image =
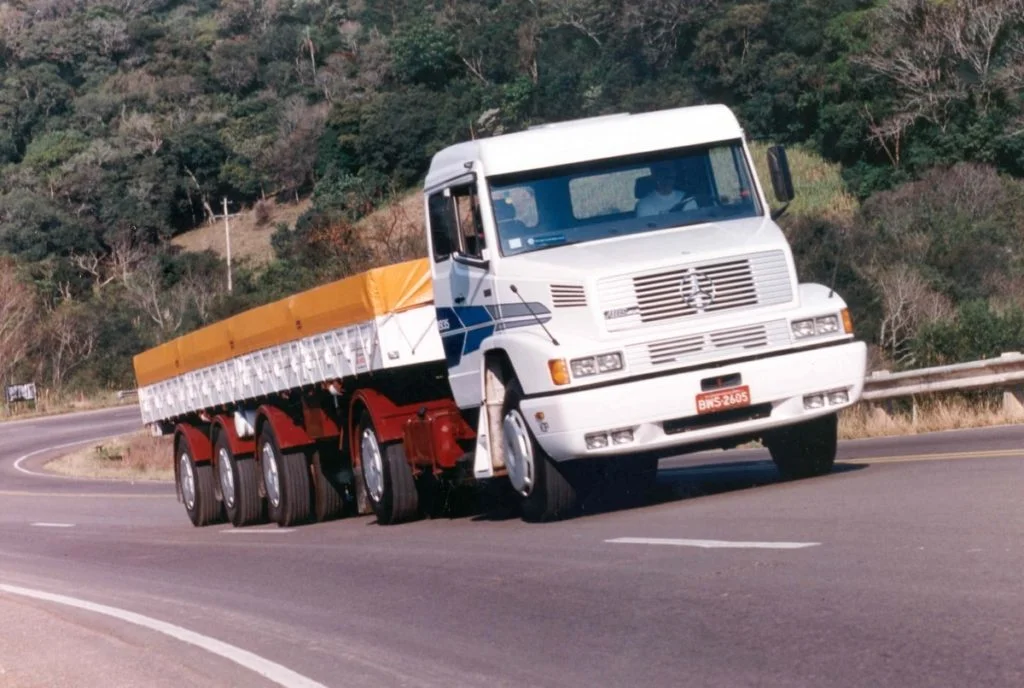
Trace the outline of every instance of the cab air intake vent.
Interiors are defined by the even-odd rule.
[[[562,308],[585,307],[587,305],[584,287],[580,285],[551,284],[551,292],[554,308]]]

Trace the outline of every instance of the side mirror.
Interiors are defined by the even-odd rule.
[[[785,149],[783,146],[773,146],[767,150],[767,158],[774,192],[778,201],[787,204],[794,199],[795,195],[791,174]]]

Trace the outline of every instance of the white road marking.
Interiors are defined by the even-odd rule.
[[[0,584],[0,592],[31,598],[63,605],[107,616],[157,632],[202,649],[224,658],[258,674],[279,685],[288,688],[327,688],[321,684],[288,668],[233,645],[189,630],[185,628],[132,612],[71,597],[15,586]]]
[[[72,523],[64,523],[42,522],[37,522],[29,524],[34,527],[57,528],[72,528],[76,525]]]
[[[124,434],[126,433],[119,433],[109,434],[89,439],[80,440],[73,442],[52,446],[37,450],[24,455],[15,460],[13,467],[20,472],[29,475],[37,477],[73,479],[82,479],[72,476],[67,476],[56,474],[46,473],[29,470],[21,465],[25,460],[37,455],[57,450],[90,443],[95,442]]]
[[[228,534],[259,534],[264,533],[281,534],[294,532],[294,529],[286,528],[232,528],[228,529],[223,529],[217,532]]]
[[[660,545],[714,549],[724,548],[729,549],[768,549],[789,550],[813,547],[822,544],[815,542],[755,542],[689,539],[655,538],[632,537],[623,537],[605,540],[606,543]]]

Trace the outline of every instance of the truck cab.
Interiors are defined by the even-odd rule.
[[[784,472],[804,476],[830,470],[836,450],[836,412],[859,400],[865,373],[865,344],[855,341],[846,303],[828,287],[798,282],[791,250],[772,214],[737,120],[725,106],[698,106],[637,115],[623,114],[552,125],[449,147],[434,156],[424,188],[435,306],[454,400],[462,411],[479,414],[475,475],[483,479],[505,471],[530,512],[540,518],[556,515],[575,503],[577,476],[614,458],[648,471],[660,456],[761,437]],[[787,203],[793,194],[783,151],[775,149],[772,167],[777,196]]]

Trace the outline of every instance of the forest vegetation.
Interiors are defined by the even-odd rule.
[[[391,0],[0,0],[0,381],[35,382],[57,392],[133,387],[131,355],[208,322],[363,268],[423,253],[417,205],[404,200],[422,179],[432,154],[451,142],[563,119],[711,102],[733,106],[762,160],[768,143],[784,143],[791,149],[801,200],[782,220],[805,280],[833,283],[851,304],[859,334],[872,344],[874,366],[910,367],[990,356],[1019,346],[1024,337],[1024,265],[1024,3],[1019,0]],[[250,212],[273,247],[263,259],[235,264],[232,293],[225,292],[225,262],[213,251],[184,250],[186,233],[217,221],[226,198],[230,213]],[[293,222],[275,223],[276,209],[301,200],[303,210]],[[401,200],[397,213],[372,212]]]

